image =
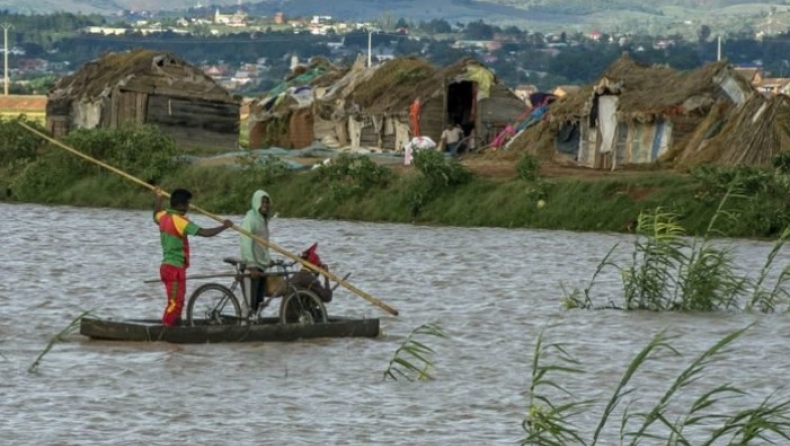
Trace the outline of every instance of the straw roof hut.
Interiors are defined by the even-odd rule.
[[[770,168],[773,157],[790,147],[790,98],[783,95],[767,97],[755,95],[740,107],[718,107],[706,120],[675,159],[676,166],[683,168],[704,164],[737,165],[752,165]]]
[[[615,168],[621,165],[651,163],[657,161],[674,146],[682,148],[716,103],[742,104],[755,94],[754,89],[724,61],[709,64],[694,70],[679,71],[663,66],[651,66],[639,63],[625,54],[608,68],[599,80],[556,102],[551,108],[551,120],[559,123],[557,129],[566,145],[578,144],[577,161],[580,165],[596,168]]]
[[[307,67],[300,67],[270,91],[252,101],[248,126],[250,148],[258,148],[273,145],[285,148],[298,149],[306,147],[313,143],[316,135],[314,105],[316,98],[323,96],[328,88],[344,76],[348,70],[336,66],[324,58],[314,58]]]
[[[468,137],[473,131],[478,139],[488,140],[526,110],[525,103],[497,79],[492,71],[479,62],[471,58],[464,58],[446,67],[439,69],[418,58],[396,58],[380,66],[365,82],[361,82],[348,97],[345,103],[346,112],[352,117],[349,121],[349,135],[353,145],[382,147],[391,150],[399,150],[414,134],[414,123],[409,122],[409,109],[416,99],[421,100],[418,124],[420,135],[429,137],[438,142],[445,125],[452,123],[460,124]]]
[[[362,62],[340,73],[333,73],[331,80],[324,76],[315,76],[308,68],[300,81],[274,91],[278,95],[268,94],[253,106],[250,121],[250,145],[256,147],[271,144],[294,148],[304,147],[315,141],[320,141],[331,147],[366,147],[387,150],[399,150],[408,142],[414,133],[409,121],[409,109],[415,99],[420,98],[421,106],[418,123],[422,134],[430,137],[438,142],[445,125],[454,122],[464,125],[466,133],[479,129],[478,135],[485,137],[484,131],[494,134],[526,109],[524,102],[499,82],[491,71],[473,59],[464,59],[441,70],[422,59],[411,57],[394,58],[376,67],[366,68]],[[295,118],[304,124],[294,124]]]
[[[76,128],[112,128],[127,124],[155,124],[174,137],[179,144],[194,146],[236,147],[238,142],[240,99],[232,96],[199,69],[170,53],[141,49],[131,51],[105,54],[100,58],[86,64],[73,74],[61,78],[48,94],[46,117],[48,129],[58,137]]]

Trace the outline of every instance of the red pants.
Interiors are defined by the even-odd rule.
[[[165,264],[160,265],[160,277],[165,286],[167,298],[167,304],[162,319],[163,326],[176,326],[180,320],[185,297],[186,285],[186,268]]]

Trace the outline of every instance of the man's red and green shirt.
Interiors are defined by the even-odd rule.
[[[154,217],[154,222],[159,225],[161,242],[163,253],[163,259],[161,263],[186,268],[189,266],[189,247],[188,236],[197,234],[200,229],[200,227],[190,221],[182,212],[172,209],[157,212]]]

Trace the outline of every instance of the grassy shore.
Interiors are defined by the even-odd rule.
[[[362,157],[343,156],[333,159],[330,166],[311,171],[294,173],[284,162],[273,158],[261,165],[253,156],[230,165],[208,166],[181,164],[175,161],[183,151],[167,136],[154,127],[72,132],[62,141],[98,159],[166,189],[185,187],[194,191],[195,203],[218,214],[241,214],[247,210],[250,195],[258,188],[265,188],[273,197],[275,210],[283,217],[410,223],[434,225],[559,229],[579,231],[632,232],[641,213],[659,208],[674,213],[689,235],[708,234],[708,225],[723,195],[729,193],[726,212],[733,216],[719,230],[722,236],[770,238],[778,236],[790,223],[790,208],[785,198],[790,190],[790,176],[784,167],[769,172],[747,167],[698,169],[690,174],[670,171],[650,171],[591,175],[588,169],[549,177],[550,166],[539,166],[536,159],[527,156],[515,161],[501,161],[494,171],[509,170],[510,174],[491,175],[492,169],[480,169],[473,159],[464,166],[435,152],[418,152],[414,166],[389,168]],[[45,144],[13,122],[0,120],[0,200],[67,205],[144,209],[151,205],[150,191],[57,148]]]
[[[258,187],[266,189],[273,197],[275,210],[283,217],[410,223],[435,225],[559,229],[579,231],[632,232],[640,212],[660,207],[677,212],[689,234],[703,234],[716,208],[717,202],[694,177],[672,173],[653,173],[607,178],[556,177],[535,182],[527,182],[516,178],[507,180],[475,176],[467,183],[440,191],[415,214],[411,196],[422,176],[415,170],[399,171],[385,185],[377,185],[361,193],[344,196],[335,193],[318,172],[293,173],[274,180],[265,179],[261,172],[230,169],[222,166],[208,167],[189,166],[163,178],[160,183],[163,188],[187,187],[195,193],[195,203],[214,212],[226,214],[240,214],[246,211],[251,194]],[[50,204],[146,209],[151,203],[151,193],[111,173],[98,172],[63,187],[51,189],[24,200]],[[731,210],[739,214],[721,234],[737,237],[772,237],[780,232],[780,223],[772,222],[771,197],[752,197],[732,201]]]

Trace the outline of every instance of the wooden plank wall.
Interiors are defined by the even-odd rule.
[[[158,125],[165,131],[172,135],[180,145],[198,147],[221,147],[236,148],[238,143],[240,120],[240,103],[213,102],[199,99],[188,99],[157,95],[148,96],[146,122]]]
[[[71,101],[69,100],[63,99],[61,100],[48,100],[46,106],[45,118],[47,130],[56,137],[61,137],[66,135],[70,129]]]
[[[48,116],[46,119],[46,129],[55,137],[60,137],[64,136],[68,133],[70,128],[69,123],[69,118],[62,116]]]
[[[140,126],[146,122],[146,111],[149,94],[129,91],[115,90],[111,96],[109,112],[104,114],[102,118],[102,124],[111,128],[120,127],[131,122]]]
[[[482,124],[506,125],[512,123],[527,110],[526,104],[512,93],[504,85],[492,85],[489,97],[478,102],[478,115]]]
[[[428,99],[422,106],[420,116],[420,131],[423,136],[428,136],[438,144],[445,124],[445,116],[444,95]]]
[[[373,120],[370,116],[363,116],[363,122],[361,127],[360,146],[363,147],[378,147],[380,143],[380,138],[379,134],[376,130]]]

